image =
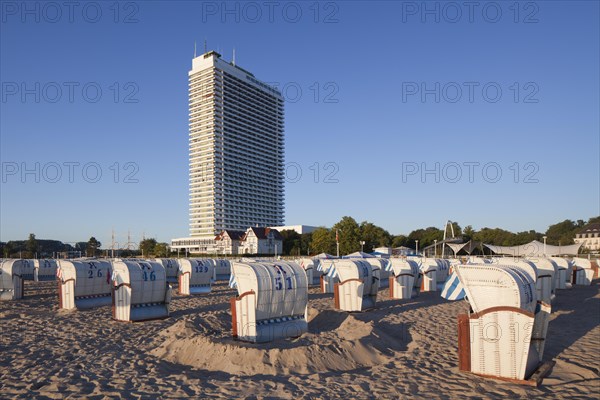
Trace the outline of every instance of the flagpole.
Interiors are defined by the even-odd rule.
[[[339,237],[338,231],[336,228],[336,241],[337,255],[338,259],[340,256],[339,239]]]

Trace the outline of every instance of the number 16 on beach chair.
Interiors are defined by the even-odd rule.
[[[158,262],[143,260],[119,260],[113,262],[112,287],[113,292],[112,303],[113,319],[120,321],[142,321],[165,318],[169,317],[169,305],[171,298],[171,287],[167,281],[165,268]]]

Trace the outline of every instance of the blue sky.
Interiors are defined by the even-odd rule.
[[[441,227],[447,219],[476,227],[499,227],[516,231],[528,229],[545,230],[549,224],[566,219],[585,219],[600,214],[599,2],[592,1],[570,2],[481,2],[471,11],[461,2],[229,2],[154,1],[146,2],[82,2],[70,9],[62,3],[1,1],[0,69],[2,85],[0,154],[2,163],[0,241],[23,239],[32,231],[39,237],[79,242],[93,235],[108,245],[112,229],[123,243],[129,229],[135,242],[144,234],[162,241],[188,235],[187,110],[187,78],[196,41],[199,54],[205,42],[229,61],[235,47],[237,64],[253,72],[257,78],[286,88],[286,224],[331,225],[345,215],[375,223],[398,235],[427,225]]]

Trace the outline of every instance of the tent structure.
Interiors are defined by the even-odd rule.
[[[483,254],[482,242],[471,241],[464,243],[446,243],[446,245],[450,247],[454,253],[455,256],[462,255]]]
[[[571,245],[565,246],[543,245],[545,244],[535,240],[529,243],[517,246],[499,246],[487,244],[483,245],[496,254],[508,255],[516,257],[540,257],[566,255],[577,255],[582,244],[578,243]]]
[[[428,257],[435,257],[439,256],[446,257],[452,256],[454,252],[452,247],[450,245],[452,244],[463,245],[466,243],[462,243],[462,238],[456,237],[452,237],[439,241],[422,248],[421,253]]]

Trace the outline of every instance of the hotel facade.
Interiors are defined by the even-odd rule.
[[[284,217],[284,99],[278,90],[256,79],[253,74],[232,63],[224,61],[217,52],[211,51],[192,59],[192,69],[189,73],[189,221],[190,237],[171,240],[173,248],[188,248],[192,251],[201,252],[209,251],[215,243],[215,237],[225,230],[245,230],[249,227],[266,227],[283,225]]]

